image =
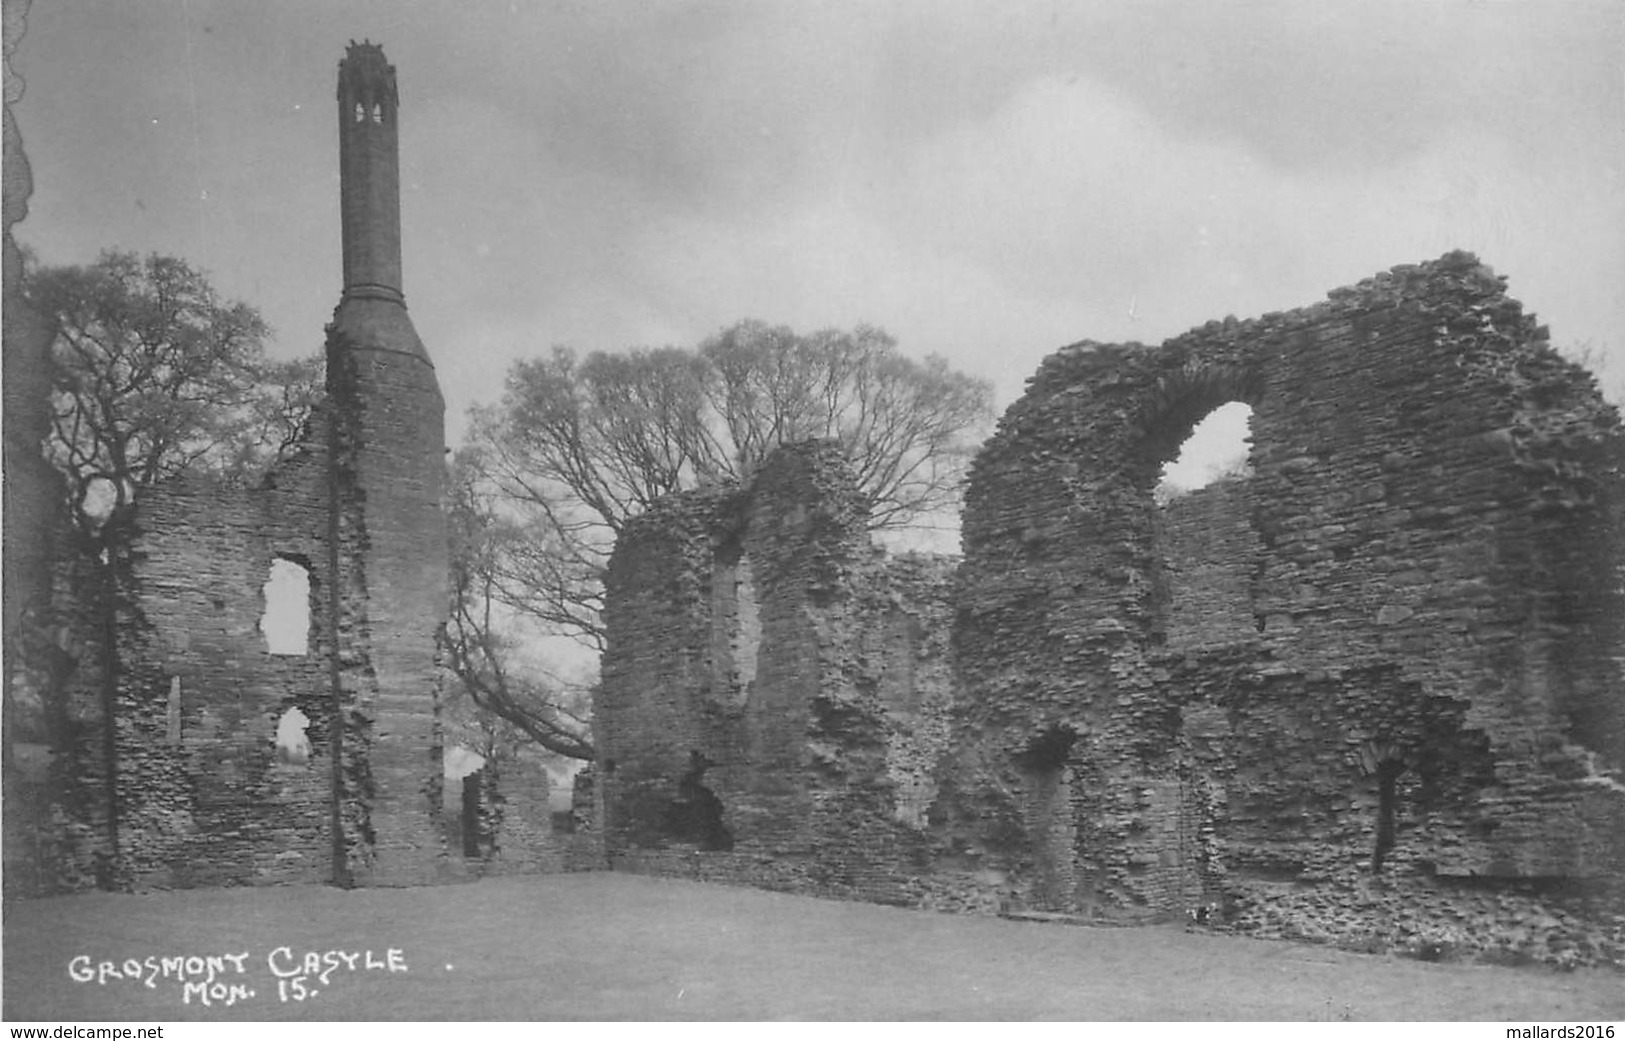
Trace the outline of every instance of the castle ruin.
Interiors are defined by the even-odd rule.
[[[439,663],[439,634],[449,610],[443,405],[432,362],[408,315],[402,290],[396,74],[378,45],[352,42],[339,67],[337,91],[344,287],[326,338],[326,398],[294,451],[254,488],[202,477],[167,481],[146,491],[139,502],[130,586],[111,634],[82,623],[64,628],[62,638],[77,643],[77,664],[48,728],[55,738],[47,775],[32,791],[11,786],[8,812],[28,803],[33,833],[8,844],[8,885],[42,892],[94,885],[128,887],[322,882],[399,885],[432,882],[468,869],[447,853],[440,708],[449,676]],[[520,834],[540,835],[525,814],[546,818],[545,779],[539,796],[519,792],[509,810],[514,834],[500,836],[510,859],[527,860]]]
[[[1189,919],[1254,933],[1421,952],[1449,947],[1566,964],[1625,961],[1625,451],[1619,417],[1477,258],[1461,253],[1383,273],[1302,310],[1210,324],[1157,346],[1078,343],[1047,358],[975,461],[965,495],[961,558],[884,554],[869,542],[865,501],[836,444],[785,445],[746,484],[676,494],[627,525],[608,566],[602,687],[594,704],[597,866],[932,908],[1091,920]],[[327,398],[297,451],[254,489],[194,478],[154,487],[141,502],[134,579],[111,635],[68,625],[78,664],[47,724],[54,740],[40,778],[23,777],[7,744],[7,887],[25,890],[274,883],[415,884],[468,870],[445,843],[438,634],[448,609],[442,396],[402,295],[396,77],[377,45],[352,43],[338,71],[344,291],[327,334]],[[1160,469],[1203,415],[1231,400],[1253,407],[1249,473],[1163,504],[1152,495]],[[17,256],[7,230],[7,476],[50,485],[37,464],[37,330],[16,300]],[[472,852],[530,870],[560,866],[546,848],[545,792],[512,788],[504,820]],[[10,541],[50,525],[7,495],[7,636],[44,578]],[[7,108],[7,229],[27,195]],[[296,626],[272,633],[267,605],[291,599]]]
[[[864,501],[833,443],[782,448],[745,488],[689,492],[659,504],[625,530],[610,564],[602,693],[595,707],[605,843],[617,867],[918,906],[1131,921],[1187,917],[1254,932],[1385,948],[1443,946],[1549,960],[1619,960],[1625,856],[1625,454],[1618,414],[1473,255],[1458,253],[1381,274],[1300,311],[1207,325],[1156,347],[1079,343],[1048,357],[973,463],[964,502],[961,560],[883,556],[868,542]],[[1160,505],[1152,495],[1161,469],[1200,419],[1229,400],[1253,407],[1248,473]]]

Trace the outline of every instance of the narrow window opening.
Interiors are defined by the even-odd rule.
[[[260,624],[270,655],[306,656],[309,650],[310,610],[310,577],[307,568],[290,559],[278,556],[272,563],[269,577],[263,589],[265,611]]]
[[[311,743],[306,732],[311,721],[298,707],[291,707],[285,711],[279,720],[275,741],[278,761],[295,765],[302,765],[308,762],[311,752]]]
[[[181,742],[181,697],[182,691],[181,680],[180,676],[172,676],[171,680],[167,703],[166,722],[166,739],[168,744],[178,746]]]
[[[366,117],[364,107],[362,103],[358,101],[354,107],[354,121],[358,123],[364,122]]]
[[[1396,783],[1403,766],[1385,763],[1378,772],[1379,794],[1378,824],[1373,855],[1373,874],[1380,874],[1385,857],[1395,844],[1395,813]]]
[[[1164,465],[1155,493],[1158,502],[1162,503],[1223,480],[1250,475],[1249,450],[1249,429],[1253,409],[1242,401],[1231,401],[1216,408],[1192,428],[1174,460]]]
[[[715,689],[735,705],[742,705],[747,701],[756,676],[762,633],[760,610],[751,563],[737,543],[720,548],[714,560],[712,579],[712,658]]]
[[[759,650],[762,634],[760,612],[751,564],[749,558],[741,556],[736,573],[737,624],[735,634],[735,657],[741,689],[747,691],[756,678]]]
[[[1387,856],[1394,848],[1396,841],[1397,782],[1408,766],[1401,749],[1390,740],[1367,741],[1361,748],[1361,764],[1367,774],[1376,777],[1378,798],[1376,831],[1372,860],[1372,874],[1380,874]]]

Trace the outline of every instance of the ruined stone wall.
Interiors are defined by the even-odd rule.
[[[524,873],[548,873],[579,868],[572,861],[578,842],[573,831],[556,829],[549,808],[550,781],[544,765],[536,754],[522,751],[515,757],[488,764],[461,779],[462,812],[459,816],[460,840],[474,846],[454,868],[475,876]],[[601,867],[594,862],[580,867]]]
[[[1517,960],[1619,962],[1625,814],[1621,450],[1619,417],[1474,256],[1453,253],[1433,263],[1397,268],[1300,311],[1213,323],[1156,347],[1080,343],[1047,358],[973,465],[963,521],[964,563],[876,556],[831,447],[792,446],[770,458],[751,486],[673,496],[627,527],[610,564],[603,694],[596,704],[606,851],[618,867],[939,907],[1124,919],[1181,917],[1254,932],[1434,954],[1454,948]],[[1233,399],[1253,407],[1247,473],[1160,505],[1153,493],[1161,470],[1200,418]]]
[[[442,802],[441,685],[450,679],[439,660],[439,631],[449,612],[449,544],[442,500],[444,477],[443,404],[434,371],[402,305],[386,300],[346,298],[337,309],[328,340],[329,389],[339,423],[331,449],[339,496],[329,543],[339,549],[340,610],[355,613],[341,628],[337,679],[352,707],[355,786],[362,844],[353,849],[346,870],[355,881],[394,884],[432,882],[444,868],[438,824]]]
[[[1466,254],[1393,270],[1305,310],[1207,326],[1157,347],[1080,344],[1048,358],[977,461],[967,497],[958,642],[966,711],[956,744],[961,780],[985,800],[956,839],[1010,875],[1020,900],[1055,905],[1054,876],[1073,888],[1059,903],[1120,913],[1197,911],[1230,900],[1243,918],[1281,898],[1278,883],[1302,896],[1302,929],[1347,929],[1347,909],[1369,898],[1383,816],[1392,822],[1380,872],[1388,903],[1420,910],[1458,879],[1528,887],[1564,881],[1600,894],[1621,876],[1620,699],[1621,596],[1610,516],[1616,510],[1619,422],[1583,371],[1559,358],[1495,276]],[[1159,508],[1151,497],[1157,471],[1200,417],[1229,399],[1253,405],[1251,479]],[[1043,749],[1066,745],[1058,766],[1071,804],[1056,823],[1049,781],[1031,769]]]
[[[147,887],[325,880],[332,876],[333,706],[324,652],[330,636],[326,542],[328,494],[322,457],[308,448],[284,465],[264,488],[244,489],[202,479],[173,481],[151,489],[141,501],[135,551],[136,611],[123,623],[116,759],[120,808],[120,854],[131,881]],[[296,563],[310,575],[305,653],[274,653],[262,628],[266,584],[277,559]],[[277,752],[277,729],[290,709],[304,714],[309,752],[300,762]]]
[[[114,561],[100,585],[67,546],[35,555],[58,566],[15,569],[14,537],[48,524],[49,486],[22,512],[10,484],[15,477],[40,478],[41,364],[11,380],[16,363],[42,359],[49,337],[15,300],[18,255],[6,237],[6,639],[10,671],[23,586],[55,614],[26,683],[6,682],[7,885],[26,874],[28,891],[329,880],[339,884],[413,884],[453,875],[442,832],[444,787],[439,706],[449,675],[439,660],[441,628],[449,612],[443,405],[432,363],[408,316],[401,290],[396,73],[377,45],[352,43],[338,71],[344,292],[326,336],[327,397],[299,449],[256,488],[190,477],[139,490],[132,561]],[[540,866],[549,822],[545,776],[520,769],[493,798],[506,801],[497,844],[507,862]],[[284,571],[306,579],[304,637],[273,647],[264,628],[268,579]],[[7,70],[6,227],[20,217],[27,186],[8,105],[16,90]],[[6,5],[8,59],[27,5]],[[20,715],[12,689],[52,692]],[[18,736],[30,738],[29,755],[13,754]],[[12,851],[27,849],[27,865],[13,864]]]
[[[255,488],[202,477],[175,479],[142,491],[128,585],[117,591],[113,631],[101,632],[91,606],[104,598],[65,571],[59,596],[74,638],[46,798],[49,819],[40,823],[40,890],[333,881],[344,884],[435,881],[452,873],[439,827],[442,774],[436,629],[445,609],[446,540],[439,504],[439,452],[393,450],[378,412],[424,441],[421,404],[385,386],[364,403],[342,380],[338,386],[301,447]],[[278,650],[267,637],[267,583],[275,565],[290,565],[308,580],[303,641]],[[504,827],[511,860],[527,847],[529,830],[547,825],[545,776],[536,791],[503,790],[517,804]],[[104,678],[116,676],[112,705],[104,703]],[[390,491],[369,493],[363,474]],[[416,496],[417,512],[394,500]]]
[[[179,479],[145,490],[140,499],[128,569],[97,569],[69,554],[59,560],[56,605],[64,667],[47,702],[50,742],[49,781],[37,793],[35,878],[30,891],[322,880],[330,876],[326,811],[332,787],[326,758],[332,719],[315,636],[323,613],[314,593],[326,578],[315,566],[326,523],[319,461],[302,450],[263,488],[251,489],[204,477]],[[300,561],[312,570],[311,639],[304,656],[272,656],[261,628],[266,580],[278,558]],[[276,756],[276,738],[282,714],[296,707],[305,714],[316,753],[297,767]]]
[[[1198,652],[1251,641],[1258,635],[1252,588],[1255,567],[1263,548],[1252,524],[1254,501],[1251,482],[1245,477],[1231,477],[1177,497],[1155,512],[1153,575],[1151,642],[1171,652]]]
[[[618,543],[609,568],[605,617],[610,644],[594,709],[606,853],[619,868],[900,902],[919,898],[926,811],[934,793],[934,768],[948,736],[947,564],[924,556],[889,562],[869,543],[865,506],[835,444],[816,441],[779,450],[746,487],[703,490],[672,497],[630,524]]]

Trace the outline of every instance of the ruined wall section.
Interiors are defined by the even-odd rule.
[[[859,606],[863,624],[857,645],[860,687],[873,689],[885,715],[887,740],[885,773],[894,789],[894,820],[916,831],[923,831],[939,792],[939,767],[949,747],[951,732],[949,719],[954,700],[953,658],[951,644],[954,580],[958,559],[914,552],[888,557],[877,548],[872,559],[884,569],[867,576]]]
[[[1148,660],[1168,619],[1155,594],[1167,576],[1156,545],[1157,509],[1151,497],[1161,464],[1206,412],[1228,400],[1257,401],[1256,382],[1239,353],[1199,360],[1186,351],[1081,343],[1047,358],[972,465],[962,525],[963,547],[953,639],[962,688],[955,716],[953,790],[943,810],[949,823],[941,837],[944,862],[991,887],[1005,904],[1047,911],[1092,913],[1098,905],[1151,913],[1177,903],[1198,884],[1174,837],[1195,831],[1176,753],[1178,704],[1165,670]]]
[[[957,831],[950,845],[1006,872],[1017,901],[1173,911],[1181,905],[1283,880],[1345,887],[1337,897],[1317,889],[1307,903],[1356,902],[1360,872],[1372,872],[1380,814],[1368,804],[1375,776],[1398,772],[1400,812],[1384,871],[1412,881],[1445,876],[1599,880],[1619,876],[1617,777],[1608,773],[1616,748],[1618,621],[1617,545],[1608,536],[1619,423],[1584,373],[1558,358],[1497,277],[1465,253],[1395,269],[1300,311],[1208,325],[1156,348],[1079,344],[1048,358],[976,462],[967,498],[956,644],[965,685],[958,739]],[[1200,417],[1228,399],[1254,406],[1245,531],[1235,510],[1219,510],[1203,548],[1150,498],[1156,472]],[[1207,597],[1220,625],[1181,625],[1180,592]],[[1208,563],[1210,581],[1181,592],[1178,574],[1210,550],[1233,558]]]
[[[41,828],[42,888],[153,887],[296,882],[391,883],[438,881],[448,867],[438,821],[442,783],[437,632],[446,610],[446,528],[440,502],[441,452],[438,391],[424,359],[356,349],[356,339],[337,331],[329,355],[329,396],[303,444],[256,488],[200,476],[172,480],[142,491],[128,588],[87,599],[84,584],[63,573],[59,601],[82,645],[66,649],[77,667],[65,683],[52,770],[49,818]],[[268,641],[266,585],[277,565],[288,565],[308,581],[304,641],[279,650]],[[545,784],[535,798],[518,791],[505,832],[516,855],[548,821]],[[102,632],[91,604],[117,602],[112,631]],[[376,331],[352,315],[352,334]],[[107,705],[104,677],[117,678]]]
[[[449,611],[449,546],[443,502],[444,468],[443,403],[433,369],[402,303],[367,297],[345,297],[328,331],[328,390],[337,420],[330,449],[335,502],[328,545],[336,553],[340,622],[336,680],[348,705],[345,810],[356,818],[348,832],[348,879],[363,884],[420,884],[437,880],[447,868],[439,821],[444,791],[439,704],[447,675],[439,659],[439,633]]]
[[[440,500],[443,463],[438,390],[424,358],[377,347],[378,338],[398,335],[405,317],[372,315],[364,305],[344,313],[329,337],[329,398],[304,445],[255,489],[197,477],[172,481],[145,491],[140,505],[133,580],[115,635],[118,687],[111,713],[93,706],[101,670],[84,667],[74,683],[80,715],[62,802],[66,848],[56,854],[63,884],[162,886],[328,881],[343,884],[429,882],[446,873],[445,847],[438,825],[442,784],[437,631],[447,609],[445,525]],[[302,651],[275,651],[261,627],[268,578],[278,561],[293,566],[308,579],[307,636]],[[547,826],[544,788],[535,807],[517,792],[521,805],[508,830]],[[278,748],[279,733],[294,740],[295,754]],[[106,786],[114,817],[94,797]]]
[[[462,859],[453,856],[451,868],[479,876],[524,873],[551,873],[566,870],[574,840],[570,834],[555,832],[549,810],[549,777],[539,755],[524,752],[486,765],[462,779],[464,815],[473,810],[475,820],[461,819],[463,828],[475,828],[474,851],[465,846]],[[477,794],[471,797],[466,789],[471,785]]]
[[[598,870],[610,866],[602,824],[605,818],[602,789],[598,782],[598,767],[596,763],[586,763],[577,770],[572,783],[569,813],[569,840],[565,847],[564,869],[568,871]]]
[[[1258,350],[1281,352],[1267,367],[1263,405],[1254,419],[1257,525],[1268,552],[1257,590],[1265,654],[1304,674],[1395,664],[1419,690],[1465,702],[1464,726],[1490,740],[1497,784],[1461,806],[1456,826],[1422,838],[1418,855],[1447,875],[1606,877],[1620,861],[1595,843],[1615,831],[1605,815],[1589,819],[1583,790],[1571,783],[1593,771],[1592,755],[1617,763],[1618,737],[1608,728],[1579,737],[1572,705],[1596,706],[1598,719],[1619,712],[1617,666],[1599,660],[1610,641],[1597,628],[1620,616],[1620,594],[1580,575],[1610,557],[1596,465],[1618,442],[1618,420],[1585,374],[1549,349],[1544,330],[1503,294],[1504,282],[1470,256],[1458,253],[1433,264],[1398,268],[1286,319],[1284,329],[1258,328]],[[1429,740],[1378,713],[1365,713],[1349,727],[1358,740],[1392,739],[1420,752]],[[1530,464],[1529,454],[1560,455],[1562,463]],[[1554,553],[1572,558],[1554,567]]]
[[[157,887],[326,881],[332,878],[332,759],[335,718],[325,661],[330,601],[326,551],[328,492],[321,448],[308,443],[256,489],[199,477],[174,480],[147,490],[140,503],[134,552],[134,610],[121,621],[116,766],[120,819],[118,852],[124,876],[132,885]],[[304,653],[274,653],[264,628],[267,583],[277,560],[293,562],[309,576],[307,643]],[[278,750],[278,734],[291,710],[303,717],[305,746]]]
[[[41,668],[52,673],[40,688],[64,691],[39,709],[53,747],[27,786],[48,791],[46,818],[31,822],[39,889],[329,880],[339,883],[404,884],[437,880],[447,867],[439,820],[443,800],[439,636],[448,611],[448,543],[445,519],[443,404],[431,362],[406,313],[401,287],[396,73],[377,45],[351,43],[338,75],[344,293],[327,336],[327,399],[310,440],[260,488],[186,478],[142,491],[131,574],[116,560],[105,583],[92,586],[70,561],[59,566],[50,595],[60,620]],[[18,255],[6,237],[6,457],[9,492],[15,451],[40,419],[38,374],[12,381],[25,315],[13,307]],[[308,581],[305,640],[273,648],[258,627],[268,578],[279,573]],[[18,88],[7,67],[5,226],[20,218],[27,178],[9,108]],[[6,666],[22,601],[14,602],[13,496],[7,495]],[[6,730],[7,820],[19,794],[9,671]],[[6,53],[9,60],[27,5],[6,5]],[[514,800],[546,825],[545,786],[536,806],[520,792]],[[35,359],[46,346],[30,328],[26,348]]]
[[[730,763],[716,778],[737,848],[763,852],[792,864],[816,859],[821,836],[851,773],[865,773],[877,746],[872,720],[861,710],[855,683],[842,667],[841,655],[852,632],[851,576],[863,544],[866,515],[835,445],[813,443],[786,450],[764,464],[741,502],[743,525],[735,534],[742,558],[749,561],[758,604],[760,643],[755,652],[754,675],[738,695],[742,713]]]
[[[661,502],[624,530],[610,564],[605,616],[610,642],[595,712],[607,844],[612,863],[621,868],[903,903],[915,902],[923,890],[924,815],[933,790],[935,758],[946,743],[949,671],[945,640],[950,564],[918,556],[890,564],[868,540],[866,507],[836,444],[813,442],[784,447],[769,458],[748,487],[686,493]]]
[[[1263,546],[1253,525],[1254,499],[1249,479],[1240,476],[1228,478],[1174,498],[1156,511],[1154,537],[1157,550],[1151,640],[1169,653],[1198,653],[1256,641],[1258,633],[1252,589]]]
[[[919,833],[901,822],[897,773],[908,774],[907,754],[929,748],[929,726],[915,726],[925,695],[913,674],[923,648],[907,619],[920,611],[910,594],[929,585],[929,565],[916,567],[913,588],[894,577],[869,540],[867,504],[837,443],[822,441],[785,446],[770,457],[751,484],[743,544],[760,589],[762,638],[755,683],[745,705],[746,746],[751,765],[738,794],[761,807],[753,827],[741,820],[737,849],[781,855],[786,823],[800,820],[790,859],[814,891],[901,903],[912,902],[908,865],[918,846]],[[788,778],[798,791],[766,804],[758,795]],[[887,631],[904,636],[879,654],[865,640]],[[719,793],[726,804],[734,778],[725,774]],[[927,769],[914,766],[915,800]]]
[[[608,642],[593,710],[597,786],[605,803],[604,838],[609,850],[655,846],[667,832],[671,803],[695,753],[715,763],[732,759],[727,718],[737,715],[734,692],[719,687],[718,638],[711,620],[717,565],[712,529],[732,514],[729,493],[707,490],[665,499],[624,527],[608,566],[604,618]]]
[[[449,546],[443,497],[445,475],[444,404],[430,357],[411,322],[403,296],[399,188],[399,96],[395,69],[377,44],[351,42],[338,68],[337,103],[344,291],[327,331],[327,389],[336,417],[329,449],[335,493],[329,542],[340,595],[334,610],[353,613],[342,620],[333,684],[349,702],[345,805],[359,810],[342,875],[361,884],[410,884],[434,881],[448,868],[440,825],[444,792],[439,704],[446,673],[439,659],[439,635],[449,613]]]

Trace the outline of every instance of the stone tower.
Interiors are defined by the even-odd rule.
[[[430,881],[444,865],[437,823],[441,792],[437,634],[447,615],[448,545],[442,498],[444,475],[443,402],[432,363],[409,318],[402,293],[396,76],[378,44],[352,42],[339,66],[338,90],[344,290],[327,333],[327,378],[333,418],[330,432],[331,488],[330,573],[338,578],[330,588],[333,697],[345,721],[342,753],[335,756],[334,854],[340,882],[402,884]]]

